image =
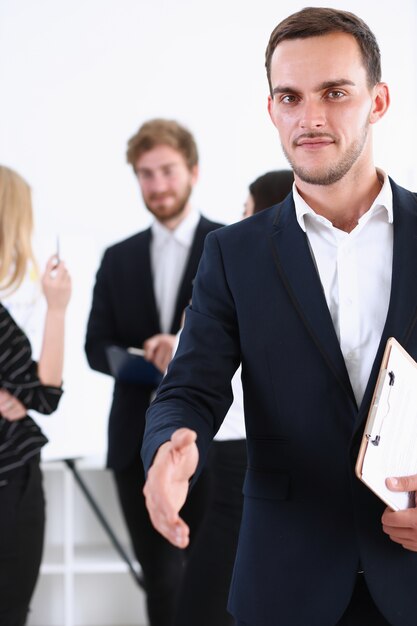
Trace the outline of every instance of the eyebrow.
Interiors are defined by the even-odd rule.
[[[341,79],[325,81],[321,83],[317,86],[316,91],[322,91],[330,88],[334,88],[341,87],[347,85],[351,86],[355,86],[354,82],[348,79],[343,78]],[[274,95],[282,93],[297,93],[297,90],[292,87],[283,85],[279,85],[273,88],[272,93]]]
[[[168,162],[161,165],[156,168],[141,166],[136,169],[136,173],[141,173],[152,172],[158,169],[164,169],[176,166],[178,162]]]

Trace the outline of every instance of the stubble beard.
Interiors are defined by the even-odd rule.
[[[298,165],[285,149],[282,144],[284,154],[292,168],[295,175],[302,181],[309,184],[326,186],[334,184],[343,178],[351,169],[362,153],[368,136],[369,128],[368,121],[363,128],[361,135],[357,139],[352,142],[345,153],[339,161],[329,166],[326,171],[313,171],[312,168],[307,168]],[[316,136],[312,132],[311,137]]]

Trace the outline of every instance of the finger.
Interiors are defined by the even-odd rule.
[[[383,525],[383,529],[386,534],[390,536],[394,541],[394,537],[400,542],[407,540],[411,538],[413,534],[412,529],[408,527],[404,527],[402,528],[385,525]]]
[[[383,514],[381,520],[383,525],[394,528],[417,528],[417,508],[411,508],[399,511],[393,511],[387,508]]]
[[[48,280],[49,278],[54,279],[56,278],[58,271],[58,270],[60,263],[58,258],[56,255],[52,255],[47,261],[45,271],[43,276],[44,280]]]
[[[69,273],[67,268],[64,262],[60,261],[58,265],[55,268],[56,273],[56,277],[62,282],[65,282],[70,279]]]
[[[392,491],[400,492],[417,491],[417,475],[409,475],[411,476],[397,477],[391,477],[387,478],[385,482],[387,487]]]
[[[386,534],[390,536],[390,540],[400,545],[409,550],[417,551],[417,538],[411,533],[406,533],[406,532],[398,534],[395,529],[392,533],[387,532]]]
[[[173,526],[171,525],[168,530],[168,534],[167,538],[171,543],[179,548],[183,549],[187,547],[189,543],[189,529],[187,525],[180,519],[178,523]]]
[[[166,346],[163,352],[161,362],[161,366],[163,371],[165,372],[168,366],[172,359],[172,351],[170,347],[171,346]]]
[[[160,345],[156,351],[154,357],[153,362],[156,367],[164,374],[170,361],[170,349],[163,345]]]
[[[53,269],[59,265],[59,260],[56,254],[50,256],[47,261],[46,264],[46,270],[50,272]]]
[[[417,542],[415,541],[411,541],[409,542],[405,542],[401,544],[405,549],[415,552],[417,552]]]
[[[166,498],[159,496],[155,496],[148,480],[145,484],[143,491],[151,522],[155,529],[174,545],[181,548],[185,548],[189,542],[189,528],[185,522],[180,518],[177,511],[171,506]]]
[[[154,356],[154,353],[158,344],[157,343],[152,337],[144,342],[143,347],[145,352],[144,357],[148,360],[152,361]]]
[[[152,362],[159,371],[163,374],[164,374],[166,370],[165,363],[164,359],[157,355],[152,361]]]
[[[165,373],[171,361],[169,354],[165,356],[161,364],[161,368],[160,368],[162,373]]]
[[[20,405],[16,405],[12,410],[10,414],[10,418],[12,421],[16,421],[22,419],[26,416],[26,409]]]
[[[150,515],[151,521],[156,530],[174,545],[180,548],[186,548],[189,542],[189,528],[185,522],[176,514],[172,510],[171,514],[164,514],[160,509],[154,510],[150,506]]]
[[[177,547],[182,549],[187,547],[189,543],[189,531],[187,526],[180,520],[179,524],[173,525],[169,524],[165,522],[155,522],[151,519],[153,525],[158,532],[162,535],[171,543]]]

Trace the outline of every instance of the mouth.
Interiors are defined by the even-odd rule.
[[[154,204],[162,204],[173,197],[172,194],[162,194],[158,195],[154,195],[150,196],[149,200]]]
[[[328,146],[336,142],[332,137],[326,136],[316,136],[314,137],[302,137],[298,138],[295,142],[295,147],[301,147],[305,149],[310,150],[320,149]]]

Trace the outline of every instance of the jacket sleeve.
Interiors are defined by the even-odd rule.
[[[233,400],[231,380],[240,362],[240,347],[234,302],[228,283],[216,231],[207,236],[201,261],[194,285],[192,304],[187,310],[185,323],[177,352],[159,389],[156,398],[148,410],[142,457],[147,471],[159,446],[170,438],[176,428],[187,427],[196,431],[199,451],[199,468],[201,468],[211,441],[221,424]]]
[[[61,387],[43,385],[39,379],[37,363],[32,360],[31,346],[26,336],[4,307],[1,306],[0,313],[0,387],[6,390],[22,402],[26,408],[45,414],[49,414],[56,410],[63,391]]]
[[[106,374],[110,375],[110,371],[106,354],[106,348],[116,343],[113,338],[115,333],[115,323],[111,297],[111,286],[110,282],[111,272],[111,261],[108,249],[104,254],[101,264],[96,275],[96,280],[93,292],[92,304],[87,325],[85,345],[86,357],[91,368]]]

